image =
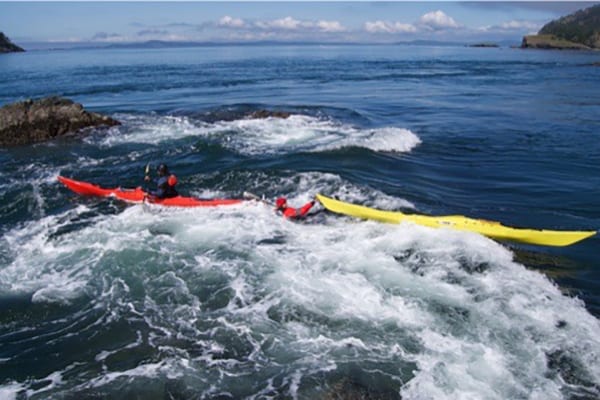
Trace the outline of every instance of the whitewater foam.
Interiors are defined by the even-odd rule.
[[[97,143],[104,148],[126,143],[142,143],[156,145],[165,141],[197,137],[247,155],[287,153],[302,151],[311,152],[327,151],[351,147],[360,147],[375,151],[407,153],[422,142],[419,137],[406,128],[388,127],[365,129],[327,119],[323,119],[302,115],[293,115],[287,118],[242,119],[231,121],[220,121],[209,123],[192,120],[188,117],[148,115],[142,116],[122,115],[123,126],[110,132],[101,138],[93,137],[85,139],[92,144]]]
[[[322,215],[317,223],[288,221],[275,214],[270,206],[257,202],[228,207],[149,211],[142,205],[132,206],[117,214],[91,216],[83,227],[71,224],[90,210],[83,205],[9,230],[2,244],[11,248],[9,264],[0,269],[1,294],[30,293],[35,302],[51,304],[61,299],[94,298],[92,309],[104,313],[100,319],[94,317],[93,329],[106,335],[114,329],[130,329],[118,347],[101,345],[90,356],[90,367],[81,367],[86,384],[63,378],[66,366],[57,365],[52,383],[30,393],[62,395],[87,388],[113,389],[125,382],[177,379],[205,393],[229,393],[234,397],[283,395],[302,398],[307,381],[319,385],[350,369],[405,398],[561,398],[577,391],[594,395],[600,383],[600,340],[597,335],[600,325],[579,300],[564,295],[546,276],[515,263],[510,250],[477,234],[416,226],[411,224],[389,225]],[[339,180],[335,176],[303,174],[295,177],[309,191],[318,191]],[[24,382],[11,382],[1,387],[9,396],[31,386]],[[138,366],[120,368],[111,360],[139,356]],[[345,191],[364,201],[374,195],[346,185]],[[298,192],[292,194],[293,202],[307,200]],[[16,362],[27,353],[17,353],[7,362]],[[76,333],[65,329],[63,341]],[[575,378],[565,373],[564,362]]]
[[[362,129],[330,120],[324,120],[312,117],[299,115],[293,115],[285,119],[276,118],[239,120],[231,122],[220,122],[210,129],[210,135],[222,135],[226,133],[226,146],[232,146],[237,151],[247,154],[254,154],[307,151],[323,151],[339,149],[347,147],[361,147],[370,149],[374,151],[399,152],[408,152],[420,143],[420,139],[413,133],[407,129],[391,127],[376,129]]]

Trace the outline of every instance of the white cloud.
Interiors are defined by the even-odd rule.
[[[454,19],[447,15],[441,10],[438,10],[427,13],[420,17],[419,21],[420,25],[432,30],[455,29],[461,27]]]
[[[270,21],[260,21],[256,22],[256,26],[262,29],[269,29],[292,30],[296,30],[302,27],[302,22],[293,18],[288,16],[284,18]]]
[[[386,23],[382,21],[376,21],[372,22],[366,22],[364,26],[366,31],[371,33],[388,32],[389,32],[389,30]]]
[[[417,31],[417,29],[414,25],[410,24],[406,24],[398,22],[389,22],[377,20],[379,21],[367,22],[364,25],[365,30],[370,33],[413,33]]]
[[[312,21],[302,20],[298,20],[290,16],[283,18],[272,20],[268,20],[246,21],[228,16],[224,16],[218,21],[217,26],[221,28],[246,30],[249,34],[253,31],[257,32],[280,32],[284,31],[301,33],[306,32],[336,33],[348,31],[339,21],[325,20]]]
[[[219,20],[218,25],[219,26],[224,27],[237,28],[241,28],[245,27],[245,22],[241,19],[237,18],[233,18],[229,16],[224,16]]]
[[[346,28],[338,21],[327,21],[323,20],[319,21],[301,21],[291,17],[282,18],[270,21],[258,21],[254,22],[254,27],[266,31],[275,31],[304,32],[317,31],[325,33],[330,33],[345,32]]]
[[[324,32],[344,32],[346,29],[340,22],[336,21],[327,21],[321,20],[316,23],[317,28],[321,31]]]
[[[529,30],[536,29],[540,29],[540,24],[528,21],[523,21],[513,20],[511,21],[505,22],[500,25],[500,28],[506,30],[520,30],[524,29]]]
[[[532,32],[537,32],[541,28],[542,24],[537,22],[528,21],[520,20],[510,20],[502,23],[498,25],[486,26],[477,28],[478,31],[487,32],[494,33],[492,32],[503,33],[518,33],[520,34]]]
[[[364,24],[364,30],[370,33],[387,33],[391,34],[402,33],[416,33],[420,31],[435,31],[447,29],[456,29],[462,27],[454,19],[447,15],[443,11],[439,10],[437,11],[433,11],[422,15],[416,23],[412,24],[397,22],[392,22],[379,20],[375,21],[369,21]]]

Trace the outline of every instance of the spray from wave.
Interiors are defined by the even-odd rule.
[[[262,203],[203,209],[156,211],[137,204],[117,214],[86,216],[90,208],[81,206],[10,230],[0,245],[10,247],[10,260],[0,273],[0,296],[30,295],[33,310],[55,305],[56,313],[34,327],[27,318],[7,324],[0,330],[4,366],[31,362],[30,347],[49,338],[59,348],[69,348],[84,340],[87,346],[49,366],[34,379],[3,382],[2,394],[57,398],[77,393],[115,395],[125,386],[135,394],[163,390],[179,396],[278,397],[318,397],[346,379],[359,379],[372,393],[389,398],[494,398],[598,396],[600,383],[598,321],[586,311],[580,300],[564,296],[547,278],[514,262],[512,254],[499,244],[475,234],[407,225],[391,225],[356,221],[325,214],[315,222],[295,223],[283,219]],[[300,179],[314,191],[339,184],[336,177],[305,175]],[[364,201],[371,195],[349,186],[343,190]],[[62,312],[76,306],[77,313]]]
[[[200,138],[218,143],[224,147],[246,155],[289,153],[301,151],[314,152],[333,150],[350,147],[360,147],[375,151],[394,152],[409,152],[421,142],[417,135],[407,129],[391,127],[364,129],[326,119],[300,115],[293,115],[287,118],[240,119],[231,121],[219,121],[211,123],[193,120],[187,117],[161,116],[123,116],[118,117],[126,124],[120,131],[113,129],[108,136],[100,139],[100,146],[112,146],[123,143],[138,143],[157,144],[164,141],[191,138]]]

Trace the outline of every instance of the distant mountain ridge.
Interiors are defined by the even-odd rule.
[[[24,52],[25,50],[11,42],[11,40],[2,32],[0,32],[0,53],[17,52]]]
[[[435,46],[465,46],[464,42],[435,41],[431,40],[421,40],[394,42],[383,42],[379,43],[354,41],[356,42],[338,41],[323,42],[306,40],[287,41],[275,40],[236,41],[175,41],[151,40],[150,41],[140,42],[117,43],[103,44],[97,47],[116,48],[154,48],[177,47],[209,47],[232,46],[310,46],[319,45],[342,46],[380,45]]]
[[[550,22],[543,26],[537,35],[531,35],[523,37],[522,47],[527,48],[573,49],[600,49],[600,4],[598,4]]]
[[[245,46],[387,46],[391,45],[408,46],[465,46],[470,44],[465,41],[446,41],[424,40],[385,42],[336,41],[325,42],[313,41],[303,41],[299,40],[293,41],[264,40],[246,41],[180,41],[150,40],[148,41],[122,42],[117,43],[95,42],[91,41],[85,42],[26,42],[28,49],[32,51],[41,50],[90,49],[154,49],[169,48],[202,47]],[[507,46],[514,45],[514,41],[501,41],[498,45]]]

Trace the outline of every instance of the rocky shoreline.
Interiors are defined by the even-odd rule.
[[[540,49],[569,50],[592,50],[592,48],[582,44],[573,42],[559,38],[553,35],[529,35],[524,37],[520,48]]]
[[[0,146],[4,147],[31,144],[41,142],[69,134],[73,134],[85,128],[120,125],[120,122],[107,116],[85,110],[82,105],[69,99],[58,97],[49,97],[41,99],[30,100],[9,104],[0,108]]]

